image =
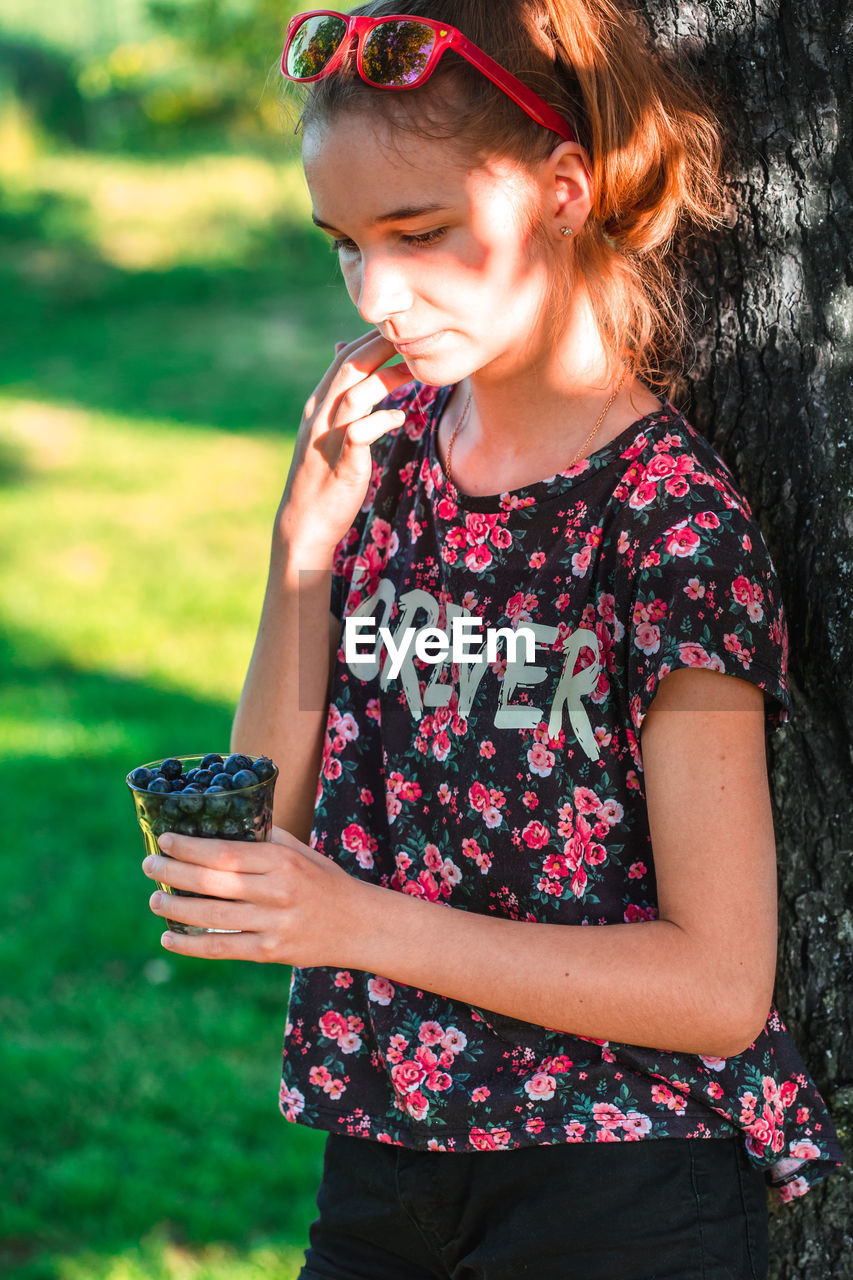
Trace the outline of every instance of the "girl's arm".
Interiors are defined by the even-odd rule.
[[[169,949],[188,955],[360,969],[514,1018],[588,1037],[724,1058],[742,1052],[762,1030],[771,1004],[776,962],[776,860],[766,765],[762,690],[744,681],[707,670],[679,669],[663,679],[641,731],[644,773],[660,911],[659,920],[588,927],[511,921],[430,903],[351,877],[328,858],[278,832],[281,844],[249,845],[168,835],[159,841],[177,860],[146,859],[145,874],[183,889],[233,899],[225,903],[169,897],[151,909],[187,923],[246,930],[241,935],[169,936]]]

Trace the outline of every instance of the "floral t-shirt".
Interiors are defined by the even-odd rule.
[[[374,472],[364,504],[334,560],[331,607],[336,616],[374,619],[376,631],[363,631],[357,660],[347,663],[343,630],[334,671],[311,843],[355,876],[456,908],[515,919],[588,927],[657,918],[655,870],[643,784],[640,728],[662,677],[678,667],[704,667],[748,680],[764,690],[766,733],[786,723],[792,706],[786,683],[787,634],[775,572],[757,523],[720,456],[669,402],[575,465],[547,479],[499,496],[467,497],[448,482],[436,450],[436,424],[451,389],[410,384],[385,400],[407,411],[407,422],[372,445]],[[395,983],[382,975],[317,967],[293,970],[279,1106],[289,1121],[412,1148],[448,1151],[493,1150],[537,1144],[743,1135],[749,1155],[788,1202],[843,1163],[834,1124],[774,1005],[762,1032],[746,1051],[727,1060],[570,1035]],[[454,618],[483,619],[467,626],[469,654],[486,645],[487,628],[533,631],[532,653],[503,636],[479,662],[427,661],[401,649],[406,628],[451,630]]]

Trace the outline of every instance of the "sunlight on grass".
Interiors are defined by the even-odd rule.
[[[180,1247],[150,1236],[138,1247],[123,1250],[120,1254],[107,1257],[88,1251],[76,1258],[56,1258],[56,1280],[294,1280],[301,1266],[302,1253],[292,1249],[263,1247],[241,1251],[222,1246],[210,1246],[197,1250]]]
[[[29,401],[0,400],[0,439],[32,483],[7,491],[0,516],[0,539],[18,550],[0,564],[0,590],[6,602],[6,625],[23,632],[46,631],[77,668],[147,679],[196,694],[236,699],[248,663],[264,587],[272,524],[290,464],[291,441],[253,438],[153,421],[142,430],[120,418]]]

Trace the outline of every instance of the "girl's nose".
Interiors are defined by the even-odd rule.
[[[361,263],[359,286],[356,305],[360,315],[365,322],[378,326],[389,317],[409,310],[412,304],[412,292],[404,273],[390,255],[379,254],[371,256],[364,254]]]

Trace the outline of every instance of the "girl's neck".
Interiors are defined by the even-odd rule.
[[[526,486],[566,468],[585,443],[624,372],[624,365],[609,363],[587,301],[576,294],[559,342],[519,353],[510,361],[495,362],[458,384],[448,402],[439,427],[439,449],[445,459],[450,437],[460,420],[469,394],[473,397],[468,419],[454,441],[452,464],[454,481],[462,492],[480,496]],[[596,433],[581,453],[582,458],[606,445],[635,421],[661,408],[661,401],[629,373]]]

